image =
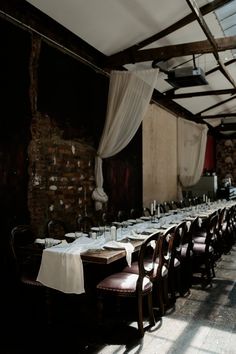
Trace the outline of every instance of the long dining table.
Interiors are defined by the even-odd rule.
[[[211,214],[215,210],[224,207],[229,207],[236,202],[225,202],[219,203],[214,203],[188,208],[184,210],[175,210],[158,218],[152,217],[127,223],[125,231],[120,228],[117,240],[114,247],[106,247],[108,241],[102,235],[95,240],[85,236],[73,240],[73,242],[68,243],[64,241],[60,244],[42,250],[42,256],[40,268],[38,276],[38,280],[45,285],[67,293],[75,293],[79,294],[85,292],[84,287],[84,283],[83,264],[87,263],[102,264],[107,265],[126,257],[127,262],[131,262],[132,256],[134,252],[139,250],[144,238],[155,232],[160,232],[165,231],[169,227],[177,224],[183,220],[189,220],[193,219],[197,216],[204,218]]]

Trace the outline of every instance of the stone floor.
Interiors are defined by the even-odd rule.
[[[49,329],[39,321],[36,325],[26,326],[23,331],[16,331],[16,323],[10,337],[6,337],[0,348],[3,354],[22,353],[75,353],[126,354],[124,353],[136,354],[140,353],[147,354],[161,353],[190,354],[200,353],[204,354],[223,353],[236,354],[236,245],[228,255],[223,255],[221,260],[217,262],[216,271],[216,277],[211,288],[202,289],[198,284],[194,285],[189,296],[177,299],[175,308],[171,310],[153,328],[146,330],[143,340],[138,338],[136,323],[124,321],[109,312],[103,326],[99,327],[93,319],[93,307],[88,308],[87,299],[82,300],[79,306],[74,307],[76,299],[72,297],[67,305],[59,303],[57,309],[58,318],[55,325]]]

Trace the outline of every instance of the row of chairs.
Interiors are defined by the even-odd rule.
[[[142,244],[139,253],[138,260],[133,262],[130,267],[126,266],[122,271],[110,275],[97,284],[97,291],[99,300],[99,311],[101,311],[102,306],[105,302],[104,297],[113,295],[120,297],[134,297],[137,302],[137,320],[139,333],[141,337],[144,335],[143,316],[143,300],[146,295],[148,299],[149,326],[154,326],[155,320],[152,306],[158,304],[160,315],[163,316],[171,301],[175,300],[177,289],[182,295],[184,291],[184,282],[189,288],[191,281],[190,276],[190,272],[187,274],[186,270],[192,269],[190,265],[191,241],[186,222],[181,222],[177,227],[173,226],[163,233],[157,232],[148,237]]]
[[[137,320],[140,337],[144,336],[143,317],[143,297],[148,296],[148,303],[149,325],[153,326],[155,322],[153,307],[157,301],[161,316],[165,314],[165,310],[169,305],[174,303],[177,294],[182,296],[189,291],[192,285],[193,275],[200,273],[201,277],[200,279],[202,287],[212,284],[212,280],[215,276],[215,265],[223,253],[227,253],[235,242],[236,220],[236,211],[234,206],[229,209],[224,208],[218,210],[207,217],[204,222],[198,216],[190,224],[186,221],[181,222],[176,226],[172,227],[162,234],[158,232],[150,236],[143,242],[139,255],[138,261],[134,261],[130,267],[126,266],[123,270],[117,273],[110,275],[101,281],[97,286],[98,297],[100,301],[99,309],[101,311],[105,296],[134,297],[137,302]]]

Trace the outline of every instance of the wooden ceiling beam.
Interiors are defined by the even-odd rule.
[[[160,61],[168,59],[174,57],[179,57],[191,55],[200,54],[212,53],[213,50],[211,45],[208,40],[202,40],[204,41],[199,41],[161,47],[143,50],[138,51],[132,55],[123,56],[120,61],[116,61],[118,60],[111,57],[113,56],[107,58],[105,66],[108,67],[115,67],[131,63],[150,61],[157,59]],[[229,36],[215,39],[218,51],[222,51],[231,50],[236,48],[236,36]]]
[[[223,113],[223,114],[207,115],[201,115],[199,116],[203,119],[213,119],[217,118],[236,117],[236,113]]]
[[[226,123],[222,122],[221,124],[216,127],[215,128],[216,131],[236,131],[236,123]]]
[[[230,101],[235,99],[236,98],[236,94],[235,96],[233,96],[225,100],[219,102],[199,112],[198,112],[197,116],[200,116],[201,118],[202,113],[204,113],[210,110],[220,106]]]
[[[211,74],[219,70],[220,69],[219,65],[211,69],[206,72],[205,73],[206,76]],[[228,66],[236,62],[236,58],[229,60],[224,63],[225,66]]]
[[[167,91],[166,95],[164,92],[164,96],[169,99],[181,99],[193,97],[207,96],[214,95],[234,94],[236,93],[236,89],[232,88],[233,89],[212,90],[206,91],[192,92],[180,94],[174,94],[172,90],[169,94]]]
[[[222,61],[219,56],[217,45],[216,41],[203,17],[199,8],[195,0],[186,0],[186,1],[195,17],[201,28],[205,34],[211,45],[213,50],[213,54],[219,65],[219,68],[222,73],[231,84],[232,84],[235,89],[236,87],[236,83],[233,78],[230,74]]]
[[[37,33],[42,39],[44,41],[87,65],[96,65],[95,69],[99,69],[106,56],[64,27],[29,3],[24,0],[0,0],[0,18],[8,21],[31,33]]]
[[[117,66],[126,64],[127,57],[132,59],[133,54],[142,48],[166,36],[187,25],[194,21],[195,17],[192,12],[184,17],[180,20],[169,26],[163,30],[144,40],[128,48],[109,57],[111,62],[115,62],[114,66]],[[227,4],[233,0],[215,0],[210,3],[205,5],[200,8],[202,14],[205,15]]]

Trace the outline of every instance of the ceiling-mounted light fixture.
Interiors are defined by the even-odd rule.
[[[195,57],[193,54],[193,66],[184,67],[175,69],[168,72],[168,78],[165,80],[174,87],[176,88],[187,87],[205,85],[209,84],[208,83],[205,77],[205,74],[201,68],[196,66]]]

